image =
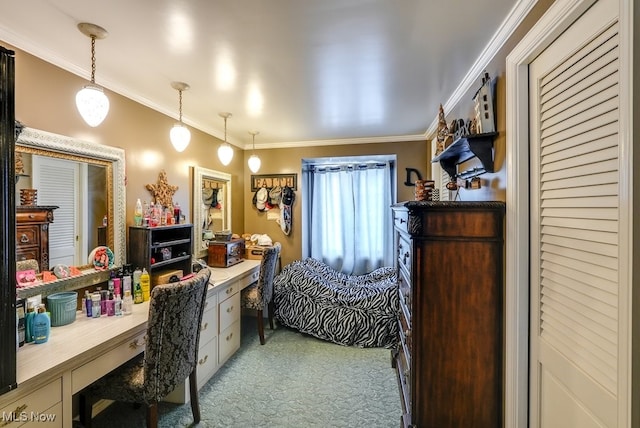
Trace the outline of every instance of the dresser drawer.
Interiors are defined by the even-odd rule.
[[[33,259],[38,260],[40,259],[39,253],[39,249],[40,248],[37,247],[33,248],[25,248],[17,249],[16,254],[16,261],[20,261],[29,260]]]
[[[403,272],[400,272],[398,276],[398,290],[400,297],[400,305],[401,311],[404,311],[408,319],[411,319],[412,307],[412,294],[411,283],[407,279]]]
[[[227,285],[220,288],[217,293],[218,298],[218,302],[220,303],[237,293],[242,289],[241,285],[235,281],[232,283]]]
[[[220,334],[231,325],[235,322],[239,321],[241,312],[240,303],[240,293],[236,293],[227,299],[219,303],[219,328]]]
[[[40,231],[38,225],[34,225],[30,226],[21,226],[16,229],[16,248],[39,245],[39,241]]]
[[[238,320],[220,333],[219,338],[219,363],[222,364],[237,350],[240,348],[240,321]]]
[[[412,278],[412,248],[411,243],[406,236],[401,234],[397,234],[397,250],[398,266],[403,269],[404,269],[407,275],[410,282]]]
[[[408,230],[408,210],[393,210],[394,227],[398,230],[406,233]]]
[[[52,221],[48,217],[49,215],[53,216],[46,210],[37,210],[39,211],[24,212],[16,211],[16,224],[27,223],[44,223]]]
[[[410,366],[405,356],[403,348],[401,346],[396,358],[396,365],[397,375],[400,393],[400,400],[402,405],[403,417],[406,415],[410,415],[411,407],[411,377]]]
[[[405,351],[408,355],[411,348],[412,344],[412,332],[410,323],[405,314],[402,310],[398,318],[399,328],[399,332],[401,343],[401,345],[405,347]]]
[[[57,427],[62,426],[62,412],[58,411],[55,415],[55,420],[46,423],[33,419],[31,415],[40,414],[47,414],[61,408],[62,394],[62,378],[58,378],[48,384],[39,388],[6,406],[0,410],[0,415],[4,416],[0,421],[0,427],[17,427],[25,425],[32,426],[46,426]]]

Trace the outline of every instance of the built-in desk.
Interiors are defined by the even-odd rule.
[[[144,336],[146,332],[148,312],[148,302],[134,305],[132,316],[88,318],[79,311],[75,322],[65,326],[53,327],[48,342],[43,344],[26,344],[17,351],[17,389],[0,396],[0,426],[71,427],[73,418],[72,399],[74,394],[115,368],[144,350]],[[208,292],[206,312],[208,317],[203,319],[200,347],[201,353],[204,345],[213,346],[213,339],[226,341],[221,345],[215,344],[216,349],[224,349],[228,352],[234,348],[225,345],[230,334],[239,347],[240,332],[238,319],[232,330],[220,332],[217,317],[220,303],[227,302],[223,309],[226,315],[239,308],[239,291],[258,279],[260,261],[246,260],[229,268],[213,268]],[[200,364],[198,372],[200,386],[213,375],[217,369],[230,355],[224,355],[222,360],[216,351],[215,357],[206,358],[210,365]],[[206,366],[208,371],[201,371],[200,366]],[[233,303],[228,299],[237,299],[237,305]],[[205,358],[200,354],[199,363]],[[202,340],[203,336],[208,340],[205,344]],[[19,419],[10,423],[10,418]],[[216,336],[210,335],[215,330]]]

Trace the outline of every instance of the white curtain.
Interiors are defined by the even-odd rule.
[[[311,257],[324,262],[339,271],[349,274],[361,274],[369,272],[379,267],[393,265],[392,246],[392,229],[390,207],[392,203],[392,170],[390,162],[310,166],[308,172],[308,200],[309,205],[308,242]]]

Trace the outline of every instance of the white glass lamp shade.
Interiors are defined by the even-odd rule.
[[[102,123],[109,111],[109,101],[107,97],[104,93],[101,87],[93,84],[87,84],[76,94],[76,103],[78,111],[87,124],[92,127],[96,127]]]
[[[170,132],[170,140],[176,151],[180,152],[184,151],[189,144],[191,135],[189,129],[181,123],[176,123],[173,127]]]
[[[257,155],[253,154],[252,154],[248,160],[248,165],[250,169],[253,173],[255,173],[259,171],[261,165],[261,161],[259,157]]]
[[[218,151],[218,155],[219,159],[223,165],[228,166],[231,161],[233,157],[233,150],[229,143],[224,143],[219,146]]]

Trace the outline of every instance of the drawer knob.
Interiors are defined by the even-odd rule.
[[[410,338],[411,336],[411,330],[407,329],[404,331],[405,337]]]
[[[201,327],[201,331],[205,331],[208,327],[208,322],[204,323]]]
[[[20,239],[21,243],[27,243],[29,242],[29,238],[26,234],[22,234]]]
[[[226,338],[227,341],[231,340],[232,336],[233,338],[233,333],[230,333]]]
[[[140,339],[135,339],[130,343],[129,347],[132,349],[136,349],[136,348],[145,346],[145,344],[144,340],[140,341],[138,340]]]
[[[208,358],[208,354],[203,358],[202,358],[197,362],[201,365],[205,364]]]
[[[226,312],[229,313],[233,311],[234,307],[235,306],[231,306],[227,308]]]
[[[233,291],[233,287],[228,288],[225,292],[228,295],[232,293]]]

